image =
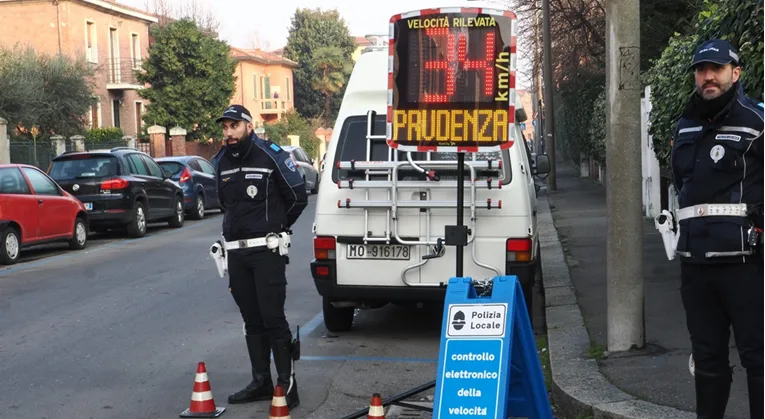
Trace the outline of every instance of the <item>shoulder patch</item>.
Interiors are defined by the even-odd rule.
[[[761,102],[756,106],[760,106],[758,107],[765,109],[765,103]]]
[[[294,172],[296,171],[296,166],[291,156],[288,156],[284,161],[285,166],[291,171]]]
[[[281,147],[275,143],[271,142],[269,145],[269,148],[275,152],[277,152],[277,153],[282,151]]]

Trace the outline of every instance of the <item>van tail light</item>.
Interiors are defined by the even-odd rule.
[[[115,178],[117,179],[112,179],[102,182],[100,186],[102,190],[116,190],[125,189],[129,187],[129,182],[122,178]]]
[[[336,259],[336,241],[334,237],[326,236],[318,236],[314,238],[314,255],[317,260],[332,260]]]
[[[506,262],[527,262],[531,261],[532,251],[532,242],[530,238],[515,239],[511,238],[506,240]]]
[[[183,183],[190,180],[192,176],[191,177],[191,173],[188,168],[184,168],[183,172],[181,174],[179,182],[182,183]]]

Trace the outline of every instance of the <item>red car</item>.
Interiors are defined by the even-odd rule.
[[[86,247],[88,232],[88,223],[87,212],[82,202],[64,190],[44,172],[35,167],[21,164],[0,164],[0,264],[13,264],[18,261],[21,248],[39,244],[62,241],[68,242],[71,249],[79,250]]]

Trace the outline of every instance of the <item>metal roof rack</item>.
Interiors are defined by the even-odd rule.
[[[362,49],[361,54],[374,51],[387,50],[389,43],[389,34],[368,34],[364,36],[372,45],[367,46]]]

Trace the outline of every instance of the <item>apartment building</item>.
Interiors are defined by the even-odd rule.
[[[6,46],[20,45],[32,47],[40,53],[55,54],[59,53],[75,57],[85,57],[89,63],[97,69],[94,85],[94,94],[99,101],[91,109],[88,115],[89,127],[120,127],[126,135],[140,135],[143,128],[142,118],[147,102],[136,93],[142,87],[135,75],[135,70],[140,69],[144,58],[148,55],[149,37],[149,26],[159,20],[147,12],[118,3],[114,0],[0,0],[0,43]]]
[[[293,68],[297,68],[297,63],[275,54],[256,49],[243,49],[231,47],[231,54],[237,63],[235,74],[236,80],[235,91],[230,102],[241,104],[250,110],[253,116],[255,127],[260,126],[264,123],[278,120],[283,112],[294,108],[293,76]]]

